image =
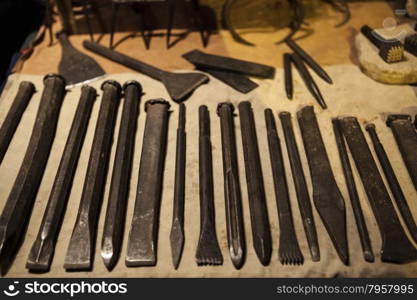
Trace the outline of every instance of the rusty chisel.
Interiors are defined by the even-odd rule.
[[[0,217],[0,267],[3,274],[7,271],[14,257],[19,249],[31,212],[43,175],[54,139],[60,111],[61,105],[65,95],[65,80],[59,75],[52,74],[44,76],[44,88],[31,137],[20,169]]]

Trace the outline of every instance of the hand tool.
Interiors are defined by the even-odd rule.
[[[345,137],[361,179],[376,219],[382,237],[381,258],[383,262],[397,263],[399,264],[411,262],[417,260],[417,251],[410,242],[405,233],[402,227],[376,164],[373,158],[358,121],[355,117],[345,117],[341,119],[342,131]]]
[[[230,71],[243,74],[257,77],[270,79],[274,78],[275,74],[275,68],[265,65],[247,61],[232,58],[218,55],[208,54],[196,49],[195,49],[182,55],[182,57],[193,64],[206,69],[217,69],[226,71]]]
[[[398,62],[403,60],[404,56],[404,47],[401,42],[397,39],[393,38],[394,39],[386,39],[381,36],[368,26],[364,24],[361,28],[361,31],[364,36],[378,48],[379,52],[379,56],[387,63],[393,63]]]
[[[127,254],[125,262],[127,267],[146,266],[152,266],[156,265],[157,259],[157,245],[160,202],[162,189],[162,182],[165,158],[168,126],[169,110],[170,104],[166,101],[162,99],[149,100],[145,104],[145,110],[147,114],[143,140],[137,191],[133,216],[129,236]]]
[[[317,85],[311,76],[309,72],[305,66],[301,58],[297,53],[293,53],[292,56],[292,60],[297,69],[307,88],[322,108],[325,109],[327,108],[327,105],[324,100],[322,95]]]
[[[366,125],[366,129],[370,136],[376,153],[392,193],[395,200],[400,213],[413,239],[417,244],[417,227],[407,202],[403,193],[400,185],[397,179],[388,157],[383,146],[378,137],[374,124],[371,123]]]
[[[54,138],[60,110],[65,94],[65,81],[60,75],[50,74],[44,77],[44,88],[35,122],[26,152],[18,174],[11,191],[8,197],[0,217],[0,267],[2,274],[6,273],[20,247],[30,216],[37,192],[43,176]]]
[[[284,111],[279,114],[286,143],[287,150],[293,177],[294,184],[297,196],[298,203],[303,222],[304,230],[306,235],[310,250],[311,257],[313,261],[320,261],[320,252],[312,209],[308,190],[307,186],[295,137],[290,113]]]
[[[406,37],[404,43],[404,50],[414,55],[415,56],[417,56],[417,33],[415,34],[413,34]]]
[[[182,102],[179,106],[178,125],[177,132],[176,153],[175,174],[174,197],[173,213],[172,228],[171,226],[170,240],[173,264],[175,269],[178,268],[181,258],[185,240],[184,225],[184,212],[185,190],[185,179],[186,157],[186,133],[185,129],[186,117],[186,107]]]
[[[284,82],[287,98],[291,100],[293,97],[293,86],[292,71],[291,64],[292,60],[291,58],[291,54],[288,53],[284,53],[283,57],[284,75]]]
[[[93,52],[125,66],[145,75],[149,76],[154,79],[162,82],[166,88],[168,93],[173,100],[177,102],[181,102],[191,95],[191,93],[201,85],[207,82],[209,78],[205,75],[200,73],[174,73],[161,70],[130,57],[95,43],[88,41],[84,41],[83,44],[85,48]]]
[[[234,106],[230,103],[224,102],[218,104],[217,113],[220,119],[222,142],[223,173],[224,175],[224,188],[227,228],[227,233],[229,250],[232,261],[236,269],[240,269],[243,265],[246,253],[246,249],[244,227],[242,209],[241,189],[240,185],[237,154],[236,143],[234,117]]]
[[[201,220],[200,225],[200,234],[195,258],[198,265],[222,265],[223,259],[216,235],[215,220],[214,194],[213,185],[212,156],[212,149],[210,135],[210,120],[207,106],[203,105],[199,107],[199,177],[200,199],[200,216]]]
[[[49,198],[48,202],[37,237],[32,246],[26,264],[26,268],[32,271],[43,272],[47,272],[50,268],[54,253],[56,241],[59,233],[62,221],[71,189],[73,180],[77,166],[79,157],[87,129],[93,105],[97,95],[95,89],[89,86],[82,86],[81,95],[62,156],[60,163]]]
[[[221,81],[227,85],[244,94],[248,93],[258,87],[258,84],[245,76],[241,74],[229,71],[226,71],[218,69],[213,69],[201,67],[200,68],[197,64],[196,68],[201,71],[207,73]]]
[[[327,153],[314,110],[313,106],[306,106],[297,112],[297,117],[308,162],[312,182],[313,192],[313,201],[325,227],[341,260],[345,265],[349,265],[349,259],[348,246],[346,232],[346,213],[344,200],[335,180]]]
[[[413,183],[416,190],[417,190],[417,134],[411,122],[411,115],[403,115],[393,114],[388,116],[386,123],[391,129],[403,159]]]
[[[64,268],[67,270],[88,270],[92,268],[96,238],[97,225],[106,178],[109,159],[114,129],[117,115],[117,111],[121,95],[121,87],[118,82],[111,80],[107,80],[102,85],[103,94],[96,126],[87,170],[81,198],[77,217],[70,240],[66,254]]]
[[[114,268],[120,255],[121,246],[125,221],[125,214],[129,191],[130,183],[132,161],[134,150],[135,135],[137,126],[138,111],[142,94],[142,87],[138,81],[127,81],[123,86],[124,96],[124,101],[122,115],[119,132],[111,182],[106,215],[103,232],[101,254],[104,263],[109,270]]]
[[[304,258],[299,246],[294,226],[286,177],[282,151],[274,117],[271,109],[265,109],[265,117],[267,132],[270,158],[273,176],[276,200],[279,220],[280,233],[279,250],[279,256],[281,264],[300,265],[304,263]]]
[[[347,186],[350,199],[351,202],[357,228],[359,235],[364,257],[365,261],[370,262],[374,262],[374,254],[372,248],[368,230],[362,210],[353,175],[349,159],[347,150],[339,120],[335,117],[332,121],[334,133],[338,149],[343,171],[345,180]]]
[[[330,84],[334,84],[331,78],[328,74],[314,59],[297,44],[292,40],[287,38],[286,42],[287,46],[291,48],[302,60],[305,63],[320,77],[325,81]]]
[[[26,81],[22,81],[19,86],[18,91],[15,97],[3,123],[0,129],[0,165],[5,155],[23,114],[26,109],[29,102],[35,92],[35,87],[33,83]]]
[[[327,2],[335,9],[342,13],[343,13],[343,17],[342,21],[338,23],[335,27],[340,27],[344,25],[350,20],[351,16],[350,10],[348,5],[347,0],[324,0]]]
[[[82,53],[73,47],[69,40],[67,35],[64,31],[58,34],[58,38],[62,47],[62,51],[61,60],[58,66],[59,73],[66,79],[67,84],[67,88],[71,88],[82,84],[86,84],[90,82],[98,79],[104,76],[105,73],[101,66],[92,58]]]
[[[288,0],[289,4],[293,12],[293,19],[290,23],[289,25],[290,29],[290,32],[282,39],[274,43],[278,45],[284,42],[288,39],[290,39],[299,31],[301,27],[304,22],[305,14],[305,10],[303,5],[301,1],[299,0]]]
[[[271,258],[272,246],[270,228],[264,186],[262,170],[256,132],[255,122],[250,101],[243,101],[238,104],[239,111],[243,150],[245,162],[245,169],[247,184],[251,221],[253,244],[256,253],[262,265],[268,265]]]

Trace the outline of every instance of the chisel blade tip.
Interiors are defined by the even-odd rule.
[[[176,222],[174,222],[170,235],[170,239],[172,256],[172,261],[175,269],[178,269],[182,254],[184,242],[185,240],[183,227],[181,225]]]

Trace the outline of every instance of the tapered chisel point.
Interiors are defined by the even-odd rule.
[[[235,247],[231,246],[229,249],[230,255],[232,262],[236,269],[240,269],[243,265],[244,261],[244,253],[243,249],[239,246]]]
[[[184,244],[185,239],[184,234],[184,230],[179,221],[177,219],[173,224],[170,235],[170,239],[172,255],[172,261],[175,269],[179,269],[178,268],[180,262]]]
[[[269,265],[271,257],[272,249],[270,242],[270,239],[265,239],[261,237],[257,236],[254,236],[254,242],[253,240],[255,251],[262,265],[266,266]]]
[[[374,262],[375,259],[374,256],[373,252],[368,250],[364,250],[366,251],[363,251],[363,253],[365,261],[370,262]]]
[[[26,268],[32,271],[43,272],[47,272],[50,268],[50,263],[52,259],[54,252],[54,245],[51,239],[40,239],[35,241],[33,245],[26,264]]]
[[[91,255],[92,251],[91,247],[93,243],[90,240],[90,234],[89,229],[85,227],[81,221],[75,228],[71,238],[70,242],[65,259],[64,268],[67,270],[90,270],[92,265],[91,260]]]
[[[101,254],[103,261],[104,264],[108,270],[112,270],[116,264],[117,260],[117,256],[113,255],[115,254],[114,248],[113,241],[111,238],[105,238],[102,243]]]

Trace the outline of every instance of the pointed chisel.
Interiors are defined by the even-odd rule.
[[[185,189],[185,179],[186,157],[186,133],[185,128],[186,116],[186,107],[182,102],[179,106],[179,113],[178,120],[176,153],[175,174],[174,199],[173,212],[173,217],[170,237],[171,251],[173,264],[176,270],[179,265],[181,258],[185,240],[184,227],[184,211]]]
[[[115,157],[105,221],[104,225],[101,249],[101,254],[104,263],[108,270],[113,269],[120,255],[121,244],[123,239],[123,232],[125,221],[125,214],[130,183],[132,161],[137,123],[138,111],[142,94],[142,86],[136,81],[128,81],[123,85],[124,95],[124,101]]]
[[[66,254],[64,268],[67,270],[89,270],[92,268],[96,238],[97,225],[105,183],[107,174],[107,170],[118,106],[121,94],[121,88],[120,84],[112,80],[107,80],[102,85],[103,94],[92,146],[86,175],[85,179],[77,217],[70,240]]]
[[[54,254],[56,241],[58,237],[62,221],[71,189],[73,180],[77,166],[79,157],[87,129],[93,105],[97,95],[96,90],[88,86],[83,86],[79,102],[71,127],[61,160],[49,198],[48,202],[38,234],[33,244],[25,267],[32,271],[43,272],[49,271]]]
[[[349,260],[346,230],[346,216],[344,200],[335,180],[327,153],[320,130],[314,111],[313,106],[306,106],[298,111],[297,115],[311,176],[313,191],[313,201],[317,210],[339,256],[341,261],[348,266]]]

